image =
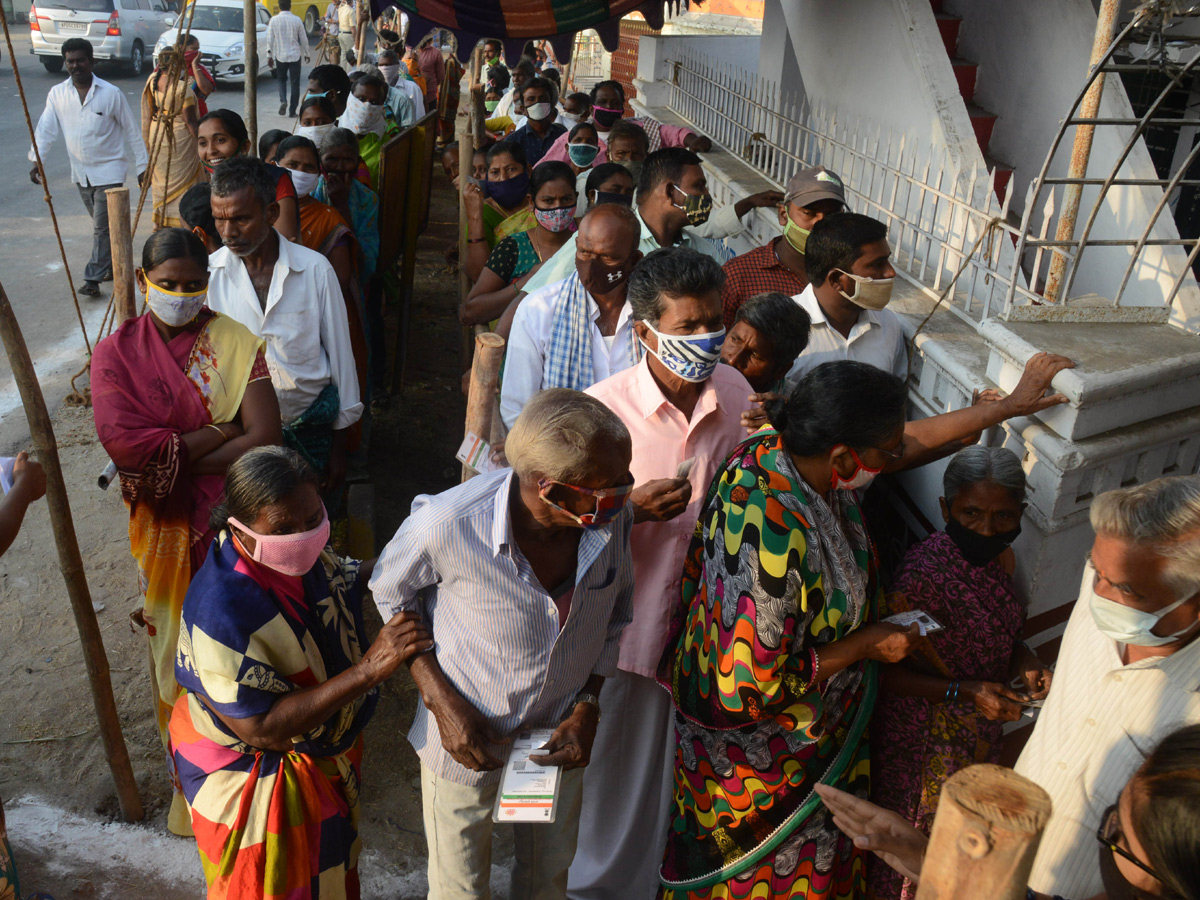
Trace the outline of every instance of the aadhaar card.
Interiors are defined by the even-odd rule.
[[[906,628],[911,626],[914,622],[918,624],[921,636],[944,630],[943,626],[927,613],[920,610],[910,610],[887,617],[881,621],[900,625]]]
[[[562,770],[557,766],[540,766],[530,759],[531,754],[538,754],[554,733],[552,729],[538,729],[520,732],[514,741],[506,763],[493,814],[493,822],[526,823],[554,823]]]

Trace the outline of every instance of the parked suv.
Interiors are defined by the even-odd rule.
[[[62,44],[70,38],[86,38],[92,45],[95,59],[115,61],[126,64],[134,76],[142,74],[147,55],[164,28],[174,23],[179,5],[177,0],[34,0],[30,11],[31,53],[39,57],[47,72],[56,73],[63,69]]]

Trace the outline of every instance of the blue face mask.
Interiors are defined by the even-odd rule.
[[[646,322],[647,328],[657,337],[658,351],[651,351],[647,344],[646,349],[654,354],[667,369],[684,380],[693,383],[703,382],[711,376],[720,360],[720,353],[726,334],[724,327],[716,332],[697,335],[672,335],[660,333]]]

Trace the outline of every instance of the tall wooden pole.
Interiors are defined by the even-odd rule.
[[[121,187],[106,190],[113,275],[113,296],[117,325],[138,315],[135,297],[133,244],[132,239],[129,188]]]
[[[1042,788],[1011,770],[995,765],[976,765],[956,772],[943,786],[915,900],[1023,900],[1036,851],[1051,812],[1051,800]]]
[[[78,630],[105,753],[115,785],[122,816],[128,822],[141,821],[144,813],[121,728],[112,690],[110,674],[101,634],[95,615],[73,523],[53,427],[28,349],[6,293],[0,284],[0,333],[21,397],[38,458],[46,474],[48,508],[58,555],[59,568],[64,578]]]
[[[257,143],[257,75],[259,67],[257,41],[257,12],[258,6],[256,0],[244,0],[244,11],[243,34],[245,71],[244,92],[244,118],[247,129],[252,154],[256,153]]]
[[[499,372],[504,356],[506,341],[499,335],[489,331],[475,336],[475,351],[469,386],[465,425],[465,431],[487,440],[492,436],[492,419],[495,408],[495,397],[499,381]],[[469,480],[477,471],[463,464],[462,481]]]

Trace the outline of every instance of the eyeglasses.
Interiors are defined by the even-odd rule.
[[[885,456],[889,461],[898,461],[904,458],[904,446],[903,441],[893,450],[888,450],[878,447],[869,447],[876,450]]]
[[[1096,833],[1096,837],[1099,842],[1109,848],[1112,852],[1121,856],[1161,883],[1163,883],[1163,879],[1151,868],[1139,860],[1117,843],[1117,839],[1121,836],[1117,804],[1113,804],[1106,809],[1101,818],[1101,823]]]

